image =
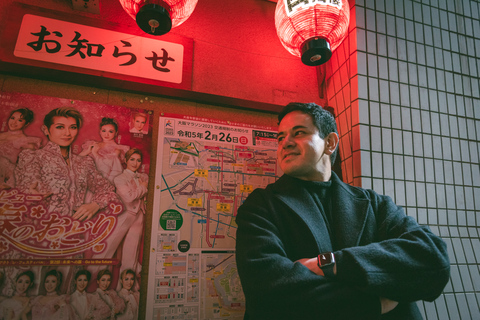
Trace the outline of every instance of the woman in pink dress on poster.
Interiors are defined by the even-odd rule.
[[[139,295],[140,295],[138,291],[134,291],[134,287],[135,281],[136,276],[134,271],[130,269],[126,269],[120,273],[120,283],[122,288],[118,291],[118,295],[125,301],[126,306],[125,311],[117,316],[117,320],[137,320],[138,318]]]
[[[39,295],[31,300],[32,312],[32,320],[63,320],[76,319],[72,308],[69,302],[69,297],[66,295],[59,295],[58,291],[62,282],[62,273],[56,270],[51,270],[46,273],[43,285],[45,291],[45,295]]]
[[[34,150],[40,147],[42,139],[37,137],[26,136],[23,131],[33,120],[34,116],[33,112],[27,108],[20,108],[11,112],[7,122],[8,131],[0,133],[0,189],[11,188],[15,186],[14,171],[19,153],[24,149],[30,149]]]
[[[117,121],[111,118],[104,117],[101,121],[100,126],[100,135],[103,141],[99,142],[90,140],[83,145],[83,151],[78,155],[85,156],[89,156],[93,158],[97,168],[102,174],[106,178],[113,183],[113,179],[123,171],[122,162],[123,161],[125,152],[129,150],[129,146],[116,144],[115,139],[118,134],[118,126]]]
[[[3,301],[0,305],[3,315],[3,319],[8,320],[27,320],[30,312],[31,311],[30,298],[28,295],[28,290],[34,286],[34,273],[29,270],[17,274],[15,282],[15,291],[14,296],[10,298]]]
[[[113,290],[109,288],[112,280],[112,276],[111,272],[107,269],[103,269],[98,272],[97,277],[97,283],[98,287],[95,292],[91,294],[93,299],[97,300],[103,305],[91,313],[91,320],[114,320],[116,317],[116,315],[123,312],[125,308],[125,303],[123,299],[119,297],[117,293]],[[109,312],[108,316],[104,316],[108,313],[107,309]]]
[[[76,316],[76,319],[81,320],[104,319],[109,319],[111,315],[111,311],[102,299],[99,299],[96,294],[92,294],[85,292],[91,278],[91,274],[89,271],[82,269],[77,272],[75,276],[75,291],[70,296],[70,303]]]

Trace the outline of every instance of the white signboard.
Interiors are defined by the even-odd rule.
[[[27,14],[23,18],[13,55],[17,57],[95,70],[180,84],[182,80],[184,49],[183,45],[159,40],[142,37],[48,18]]]

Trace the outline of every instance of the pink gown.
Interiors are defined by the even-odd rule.
[[[125,302],[126,307],[124,312],[118,315],[117,316],[117,320],[137,320],[138,318],[139,293],[138,291],[130,291],[122,288],[118,293],[118,294]]]
[[[91,298],[97,300],[97,308],[91,312],[91,320],[113,320],[116,318],[116,314],[123,312],[125,307],[125,303],[123,299],[118,296],[114,290],[110,290],[104,291],[97,287],[96,291],[91,294]]]
[[[15,187],[14,171],[19,153],[24,149],[28,149],[34,146],[38,149],[41,144],[42,138],[26,136],[20,129],[15,131],[9,131],[0,133],[0,184],[3,183],[11,187]]]
[[[15,317],[19,316],[26,305],[24,306],[21,301],[19,301],[13,298],[10,298],[5,300],[0,303],[0,311],[1,319],[10,319],[7,317]]]
[[[122,163],[124,159],[125,152],[131,148],[125,145],[120,145],[112,141],[104,142],[104,146],[94,153],[94,151],[88,155],[94,159],[97,170],[99,170],[106,179],[113,183],[113,179],[123,171]],[[83,149],[87,149],[98,144],[98,142],[89,140],[82,147]],[[117,155],[116,150],[120,150],[120,155]]]
[[[76,317],[70,304],[69,303],[69,297],[66,295],[56,295],[55,298],[50,299],[47,303],[42,302],[44,296],[38,296],[32,299],[31,301],[32,311],[31,309],[32,316],[32,320],[75,320]]]

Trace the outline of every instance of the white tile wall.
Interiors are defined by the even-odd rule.
[[[365,187],[390,196],[399,204],[404,206],[408,215],[429,226],[446,241],[452,265],[451,280],[442,296],[433,303],[418,303],[425,319],[480,319],[480,78],[480,0],[397,0],[358,0],[355,7],[357,20],[355,31],[357,47],[344,50],[354,54],[346,59],[357,59],[344,64],[338,62],[330,73],[330,79],[335,79],[335,88],[328,86],[329,104],[341,113],[337,118],[346,133],[341,133],[345,146],[342,153],[346,155],[343,177],[348,177]],[[353,103],[358,103],[358,115],[352,115]],[[360,155],[356,166],[352,160],[352,154]],[[338,93],[341,88],[352,94]],[[353,167],[362,169],[353,173]],[[353,122],[358,116],[359,124]],[[349,45],[356,42],[347,41]]]

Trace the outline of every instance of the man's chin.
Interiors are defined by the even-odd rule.
[[[299,173],[298,167],[297,169],[296,167],[289,165],[291,166],[285,166],[283,167],[281,166],[282,171],[286,174],[294,177],[298,175]]]

